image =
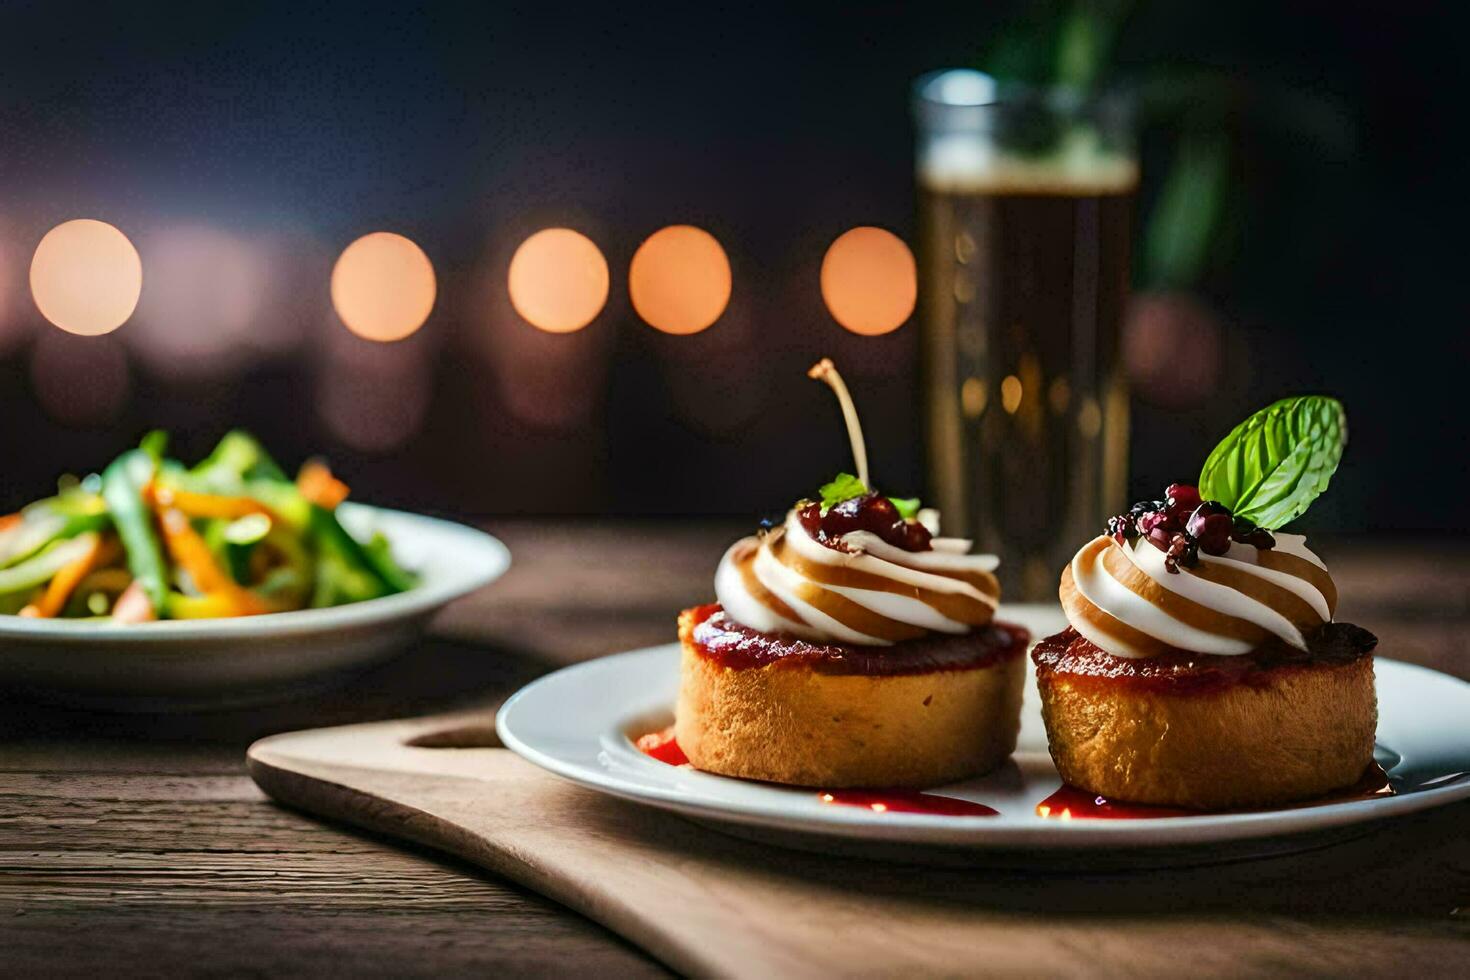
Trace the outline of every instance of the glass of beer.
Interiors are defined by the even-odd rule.
[[[1138,175],[1129,106],[1120,96],[1098,97],[1063,90],[1008,87],[977,71],[955,70],[926,75],[915,83],[919,225],[920,361],[929,499],[941,510],[945,533],[968,537],[1002,557],[999,573],[1008,599],[1054,600],[1061,569],[1083,542],[1102,531],[1107,517],[1125,507],[1128,405],[1119,356],[1120,326],[1129,292],[1131,220]]]

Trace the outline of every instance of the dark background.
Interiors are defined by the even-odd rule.
[[[802,376],[816,356],[832,355],[848,376],[864,415],[875,472],[893,492],[920,483],[912,323],[880,339],[849,335],[826,314],[816,280],[824,249],[846,228],[873,223],[914,240],[910,80],[931,68],[988,64],[1006,37],[1058,14],[1057,6],[845,4],[796,12],[778,5],[570,6],[303,4],[92,5],[8,2],[0,23],[0,512],[46,492],[58,472],[98,468],[150,426],[173,429],[178,456],[197,457],[231,424],[252,428],[290,464],[315,451],[328,454],[361,498],[441,513],[756,514],[778,510],[847,463],[847,446],[828,393]],[[1354,434],[1342,471],[1302,526],[1349,531],[1464,530],[1466,336],[1462,199],[1463,23],[1407,5],[1140,3],[1127,12],[1109,60],[1109,77],[1192,99],[1190,78],[1204,72],[1229,98],[1208,121],[1229,139],[1228,183],[1198,273],[1182,283],[1142,270],[1130,351],[1135,370],[1133,497],[1194,474],[1214,442],[1248,412],[1281,395],[1324,390],[1345,400]],[[25,289],[30,252],[49,227],[78,216],[119,225],[143,254],[145,286],[138,314],[112,336],[74,339],[44,323]],[[155,255],[181,227],[232,241],[258,257],[251,318],[228,350],[202,353],[148,326]],[[356,236],[383,228],[414,238],[435,263],[440,295],[427,325],[410,340],[380,347],[349,336],[332,315],[326,286],[334,257]],[[641,324],[627,302],[626,265],[644,236],[670,223],[695,223],[719,237],[734,267],[731,307],[714,327],[694,337],[666,337]],[[579,228],[601,246],[613,272],[609,305],[590,327],[571,335],[541,335],[515,317],[503,288],[509,255],[530,232],[555,224]],[[1168,120],[1143,133],[1141,227],[1147,226],[1178,153]]]

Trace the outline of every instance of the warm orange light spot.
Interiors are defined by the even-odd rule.
[[[975,377],[968,377],[961,386],[961,400],[962,410],[968,418],[977,418],[984,412],[988,398],[987,390],[983,381]]]
[[[373,341],[395,341],[411,335],[424,323],[433,307],[436,295],[436,281],[431,261],[416,244],[403,236],[388,232],[375,232],[357,239],[344,250],[332,272],[331,291],[333,305],[345,325],[355,334]]]
[[[820,277],[822,295],[831,314],[843,327],[857,334],[872,336],[891,332],[906,322],[914,310],[917,294],[916,264],[912,252],[900,238],[882,228],[863,226],[848,230],[831,244],[823,260]]]
[[[582,234],[567,228],[551,228],[537,232],[522,243],[511,260],[509,271],[509,291],[512,304],[521,317],[537,328],[554,333],[573,332],[587,326],[603,309],[609,293],[609,271],[607,262],[595,243]]]
[[[129,239],[113,225],[90,219],[76,219],[57,226],[45,235],[35,250],[30,272],[31,291],[37,307],[46,319],[67,332],[88,336],[106,334],[117,328],[133,314],[142,289],[142,270],[140,257]]]
[[[1002,407],[1009,414],[1014,414],[1020,407],[1024,393],[1022,382],[1016,375],[1008,375],[1003,380],[1001,386]]]
[[[718,241],[706,231],[692,226],[665,226],[643,242],[632,259],[629,276],[629,286],[632,303],[639,316],[652,326],[667,333],[683,335],[696,333],[710,327],[724,312],[731,294],[732,276],[728,258]]]

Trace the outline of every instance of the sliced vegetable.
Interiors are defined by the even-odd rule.
[[[233,519],[253,515],[269,518],[272,513],[269,507],[257,500],[247,496],[202,493],[160,483],[153,489],[153,500],[160,505],[177,509],[194,518],[222,518]]]
[[[30,504],[19,514],[19,519],[0,531],[0,568],[6,567],[33,555],[52,542],[73,537],[83,532],[104,529],[109,522],[106,506],[99,496],[79,492],[48,498]]]
[[[165,545],[171,558],[189,577],[191,584],[206,596],[217,597],[223,611],[219,615],[231,616],[254,615],[271,611],[270,605],[241,586],[217,564],[202,538],[195,532],[186,515],[175,509],[162,509],[159,514],[159,523],[162,529]],[[165,608],[172,614],[177,594],[171,594],[160,608]]]
[[[163,606],[155,606],[139,581],[135,579],[119,597],[112,610],[112,620],[121,623],[137,623],[151,621],[158,618],[158,611]]]
[[[319,460],[308,460],[302,467],[297,477],[296,486],[303,497],[314,505],[329,511],[335,510],[340,503],[347,498],[349,491],[347,485],[333,475],[327,465]]]
[[[164,456],[168,436],[160,431],[147,434],[138,448],[121,455],[101,473],[59,478],[57,494],[0,519],[0,613],[45,617],[89,618],[109,614],[120,623],[167,617],[188,618],[249,615],[371,599],[413,587],[416,579],[394,562],[388,542],[380,534],[363,544],[346,531],[334,513],[349,491],[323,462],[309,462],[293,482],[253,437],[238,431],[227,434],[207,459],[192,469]]]
[[[392,556],[390,543],[385,535],[376,531],[366,544],[362,546],[364,555],[375,572],[395,591],[400,592],[409,590],[417,584],[417,579],[401,567]]]
[[[144,450],[133,450],[124,454],[107,467],[103,474],[103,496],[109,509],[114,526],[124,546],[130,571],[155,613],[165,609],[168,592],[168,574],[159,541],[153,527],[152,514],[145,500],[145,490],[155,470],[155,460]]]
[[[92,531],[76,537],[55,542],[49,545],[38,554],[13,566],[0,571],[0,595],[6,595],[35,589],[45,585],[54,576],[64,568],[80,560],[91,552],[96,545],[97,534]]]
[[[155,429],[148,431],[140,441],[139,448],[153,458],[156,463],[162,463],[169,441],[169,434],[163,430]]]
[[[266,514],[257,512],[248,514],[237,519],[224,526],[223,538],[226,543],[240,546],[256,544],[265,538],[272,529],[272,521]]]
[[[20,611],[20,615],[38,618],[53,618],[61,612],[76,587],[93,569],[111,558],[117,550],[113,541],[94,532],[88,532],[74,540],[88,544],[85,551],[74,560],[61,567],[51,579],[40,597]]]
[[[190,471],[191,475],[208,483],[222,483],[226,486],[235,485],[250,479],[261,478],[285,483],[289,481],[284,472],[255,438],[240,430],[233,430],[224,436],[210,455]]]

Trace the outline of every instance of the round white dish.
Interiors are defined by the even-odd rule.
[[[1379,702],[1378,761],[1388,773],[1395,795],[1284,809],[1139,819],[1042,819],[1035,807],[1062,786],[1048,753],[1033,679],[1029,679],[1018,748],[1012,761],[988,776],[928,791],[984,804],[998,811],[997,816],[949,816],[874,810],[824,802],[816,790],[742,781],[657,762],[637,750],[630,738],[670,723],[678,684],[679,645],[672,644],[613,656],[563,669],[530,684],[503,705],[496,722],[502,743],[536,765],[595,790],[677,812],[748,836],[758,828],[797,845],[852,850],[853,842],[938,846],[947,848],[1067,851],[1173,847],[1192,848],[1207,861],[1234,852],[1204,852],[1198,846],[1341,829],[1470,797],[1470,684],[1433,671],[1383,658],[1375,661]],[[1022,622],[1040,636],[1059,628],[1060,611],[1045,607],[1010,606],[1002,610],[1001,618]],[[1253,854],[1308,845],[1306,836],[1293,846],[1253,848]]]
[[[510,565],[510,553],[499,540],[472,527],[424,516],[348,503],[339,509],[343,525],[361,538],[379,529],[388,537],[396,560],[419,575],[419,585],[404,593],[348,605],[239,618],[158,622],[124,625],[103,621],[40,620],[0,615],[0,685],[77,703],[137,710],[222,705],[271,697],[393,655],[417,634],[427,619],[444,605],[499,578]]]

